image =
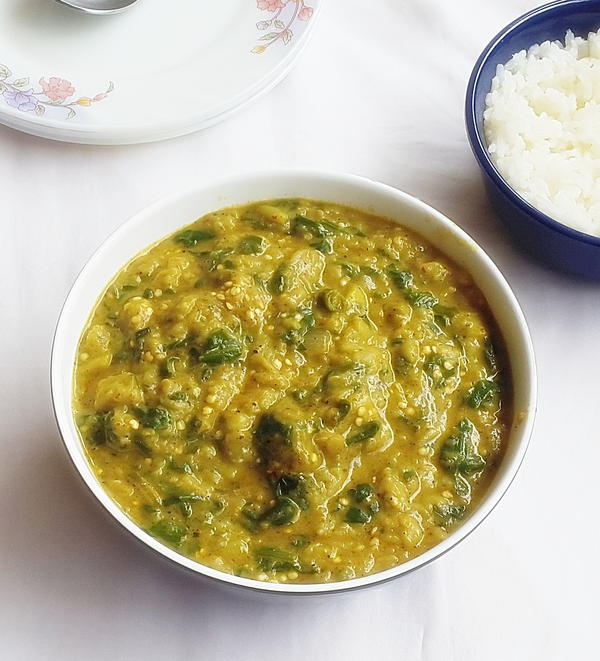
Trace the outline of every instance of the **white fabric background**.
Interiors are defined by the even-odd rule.
[[[462,105],[467,78],[479,51],[505,23],[536,4],[530,0],[378,0],[328,0],[311,44],[288,79],[268,95],[223,124],[200,133],[164,143],[120,148],[93,148],[47,142],[0,127],[1,290],[0,397],[0,658],[10,660],[91,660],[181,659],[270,661],[331,660],[473,661],[598,659],[596,628],[599,613],[598,390],[600,369],[598,285],[562,275],[541,266],[514,246],[488,206],[465,136]],[[213,176],[280,165],[345,170],[378,179],[424,198],[465,228],[489,251],[513,286],[532,328],[540,375],[540,409],[532,444],[521,473],[500,506],[475,534],[432,566],[382,587],[343,596],[295,599],[226,592],[182,573],[142,549],[101,513],[74,473],[60,442],[51,411],[48,381],[51,336],[61,304],[77,272],[98,244],[130,215],[160,197]]]

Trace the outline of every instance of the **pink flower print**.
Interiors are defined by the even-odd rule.
[[[312,17],[313,13],[313,8],[305,6],[299,11],[298,17],[300,20],[307,21]]]
[[[257,5],[258,9],[265,10],[270,12],[274,12],[285,7],[285,3],[280,0],[257,0]]]
[[[44,94],[52,101],[62,101],[73,95],[75,93],[75,89],[68,80],[56,77],[50,77],[49,82],[42,78],[39,81]]]
[[[36,97],[31,94],[32,89],[28,92],[24,92],[19,90],[9,90],[4,91],[3,95],[8,105],[18,109],[19,111],[28,112],[34,111],[38,105]]]

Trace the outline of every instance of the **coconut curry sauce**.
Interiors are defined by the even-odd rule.
[[[485,301],[468,274],[416,235],[387,220],[337,205],[300,199],[283,199],[216,211],[155,245],[123,268],[101,298],[83,334],[78,351],[74,405],[76,421],[96,477],[131,520],[179,553],[222,571],[266,581],[325,582],[355,578],[392,567],[418,555],[445,538],[489,482],[503,449],[511,416],[510,378],[496,329]]]

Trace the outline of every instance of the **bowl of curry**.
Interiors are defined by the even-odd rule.
[[[508,488],[524,456],[535,414],[536,386],[532,346],[522,312],[502,275],[479,246],[452,222],[422,202],[391,187],[350,175],[303,172],[251,174],[207,185],[152,206],[125,223],[95,253],[76,280],[59,318],[52,354],[52,390],[56,418],[69,455],[90,490],[119,523],[154,550],[194,572],[232,584],[273,592],[310,593],[346,590],[384,581],[426,564],[459,542],[484,519]]]

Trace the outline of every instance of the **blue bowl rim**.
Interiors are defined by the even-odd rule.
[[[500,190],[535,220],[558,232],[563,234],[574,240],[600,247],[600,237],[585,233],[570,227],[558,221],[536,208],[512,188],[500,173],[488,154],[484,138],[477,127],[475,103],[475,91],[478,85],[482,70],[492,52],[501,41],[540,15],[565,6],[584,6],[589,0],[556,0],[531,10],[519,17],[502,29],[486,46],[477,60],[472,72],[467,86],[465,112],[468,138],[473,152],[479,164]]]

